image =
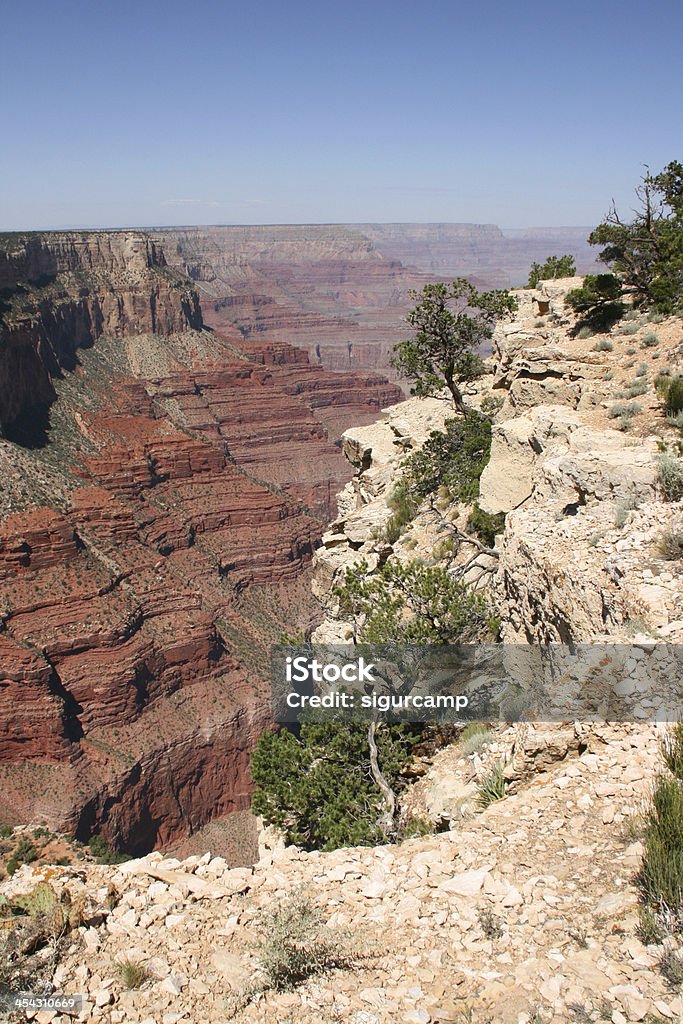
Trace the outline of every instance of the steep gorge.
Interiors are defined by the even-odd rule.
[[[400,400],[400,391],[378,374],[330,374],[310,365],[305,353],[286,344],[260,344],[203,330],[199,301],[190,281],[167,266],[159,244],[138,232],[12,237],[2,253],[3,312],[0,341],[0,406],[5,437],[0,439],[0,647],[0,759],[4,772],[0,818],[9,822],[40,820],[86,839],[94,831],[121,847],[137,853],[192,832],[216,815],[248,806],[248,752],[268,718],[267,646],[283,629],[308,625],[314,613],[306,581],[313,552],[348,470],[334,441],[345,425],[374,417],[383,405]]]
[[[238,330],[245,338],[286,341],[306,349],[311,361],[332,369],[373,368],[391,374],[392,346],[406,334],[405,316],[413,303],[409,292],[431,281],[466,276],[480,288],[516,286],[526,280],[532,260],[543,260],[551,253],[573,253],[580,273],[594,269],[594,253],[586,242],[589,229],[565,228],[504,232],[492,224],[369,224],[217,226],[167,229],[158,233],[170,263],[192,278],[201,296],[205,320],[217,330]]]

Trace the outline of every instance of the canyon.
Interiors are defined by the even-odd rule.
[[[163,245],[169,263],[193,279],[200,295],[205,320],[217,330],[236,329],[245,337],[286,341],[306,350],[311,361],[330,369],[371,368],[393,375],[390,362],[394,344],[406,336],[405,315],[414,303],[409,294],[431,281],[466,276],[480,288],[519,286],[526,281],[532,260],[542,261],[550,254],[572,253],[581,274],[595,270],[595,253],[587,243],[589,229],[577,228],[536,229],[504,232],[495,225],[457,224],[341,224],[311,225],[223,226],[164,230],[153,234]]]
[[[206,330],[193,282],[166,263],[160,244],[140,232],[42,234],[10,238],[1,252],[0,401],[0,649],[0,763],[4,772],[0,818],[8,823],[35,819],[85,840],[96,831],[117,847],[138,853],[193,832],[213,817],[249,806],[249,751],[268,720],[268,648],[282,631],[307,627],[317,613],[306,582],[312,555],[334,507],[335,494],[351,472],[335,442],[344,427],[400,400],[401,391],[378,373],[326,373],[290,344]]]
[[[309,586],[312,557],[337,509],[336,496],[356,470],[342,455],[339,438],[347,427],[366,424],[404,396],[384,374],[413,290],[434,277],[430,270],[466,272],[482,285],[506,282],[524,252],[543,257],[550,240],[544,234],[505,265],[505,235],[493,226],[439,225],[316,226],[34,233],[0,237],[0,714],[0,763],[5,770],[0,819],[12,824],[35,819],[84,839],[99,831],[115,846],[136,854],[185,839],[214,819],[249,807],[249,751],[268,720],[268,649],[278,636],[315,626],[321,612]]]
[[[677,441],[680,428],[667,416],[655,383],[664,369],[676,370],[682,350],[680,317],[657,318],[654,344],[651,319],[639,312],[606,335],[580,335],[563,299],[577,281],[569,278],[518,292],[519,310],[513,322],[498,325],[486,375],[468,390],[467,404],[493,418],[491,456],[480,481],[478,500],[483,509],[505,514],[492,548],[473,554],[466,543],[443,546],[443,524],[465,528],[469,504],[440,494],[440,521],[427,497],[393,540],[383,531],[392,513],[391,493],[406,470],[406,461],[449,416],[445,402],[412,398],[381,413],[374,422],[345,430],[341,444],[355,472],[339,496],[336,515],[315,553],[312,581],[326,613],[313,638],[326,642],[348,638],[352,629],[332,585],[362,558],[370,575],[388,558],[445,566],[496,600],[502,637],[512,658],[521,645],[596,642],[600,659],[607,644],[630,646],[630,666],[614,689],[635,694],[644,713],[637,721],[588,720],[489,722],[487,732],[470,733],[411,765],[411,785],[400,795],[404,811],[417,816],[424,828],[394,843],[319,851],[288,845],[274,828],[260,831],[256,863],[237,867],[212,849],[179,858],[156,851],[114,867],[82,861],[64,866],[25,864],[0,885],[5,900],[49,899],[70,913],[62,960],[48,975],[58,991],[84,994],[77,1020],[119,1024],[223,1021],[382,1024],[456,1024],[463,1021],[515,1024],[611,1020],[615,1024],[682,1020],[681,983],[669,967],[682,956],[677,922],[659,933],[644,927],[641,871],[648,838],[643,816],[662,771],[671,733],[642,665],[667,657],[683,636],[683,572],[680,554],[662,545],[662,538],[682,536],[683,499],[666,491],[658,474],[663,446]],[[302,946],[324,959],[280,985],[266,958],[274,945],[287,969],[298,970]],[[613,408],[634,389],[641,401],[619,424]],[[129,985],[119,966],[125,958],[144,969],[139,984]],[[496,768],[505,784],[492,800],[480,798]],[[73,1017],[47,1010],[40,1022],[64,1024]],[[55,542],[68,549],[71,537],[54,523]],[[658,922],[674,912],[664,904]]]

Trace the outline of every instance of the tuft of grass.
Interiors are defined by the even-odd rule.
[[[262,926],[262,937],[256,947],[260,970],[263,976],[263,987],[268,990],[281,991],[289,990],[309,979],[334,968],[347,968],[354,965],[360,957],[349,948],[348,938],[326,927],[321,912],[307,895],[299,891],[264,915]]]
[[[478,801],[481,807],[485,808],[501,799],[505,796],[505,789],[506,785],[504,775],[504,763],[500,761],[493,766],[488,775],[483,778],[478,787],[477,796]]]
[[[588,939],[586,930],[581,928],[582,929],[573,929],[568,932],[569,936],[576,944],[580,949],[584,949],[588,948]]]
[[[576,335],[577,339],[584,340],[594,336],[594,331],[587,326],[582,326]]]
[[[635,335],[639,329],[639,325],[632,323],[621,325],[619,332],[620,335],[629,336]]]
[[[626,385],[624,391],[625,397],[630,399],[647,393],[649,387],[647,381],[643,379],[637,379]]]
[[[645,349],[657,347],[659,344],[659,339],[656,333],[650,332],[644,336],[641,342],[641,348]]]
[[[666,930],[662,926],[656,913],[650,907],[641,907],[639,911],[639,922],[635,932],[637,938],[645,945],[661,945],[665,940],[667,936]]]
[[[642,407],[638,402],[617,402],[612,404],[607,413],[608,417],[612,419],[616,419],[631,418],[642,411]]]
[[[460,746],[462,753],[466,756],[480,751],[493,738],[493,733],[485,723],[478,723],[474,722],[467,725],[460,736]]]
[[[150,973],[144,962],[127,957],[123,957],[114,961],[113,964],[114,971],[124,987],[130,990],[141,988],[150,977]]]
[[[638,508],[638,501],[634,496],[629,496],[618,501],[615,512],[615,528],[622,529],[626,522],[630,512]]]
[[[593,351],[612,351],[614,347],[613,342],[605,338],[600,338],[593,347]]]

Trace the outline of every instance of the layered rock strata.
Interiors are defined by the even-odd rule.
[[[282,342],[254,343],[201,330],[201,313],[190,281],[168,267],[157,242],[135,233],[97,233],[16,238],[2,254],[3,313],[0,400],[7,436],[0,439],[0,647],[0,761],[6,768],[0,812],[3,821],[41,820],[86,839],[94,831],[133,853],[168,843],[196,830],[214,816],[249,807],[248,753],[268,720],[268,648],[282,630],[310,626],[315,611],[305,578],[324,523],[334,513],[335,494],[351,474],[335,442],[341,428],[372,417],[402,394],[380,374],[328,374],[309,364],[306,353]]]

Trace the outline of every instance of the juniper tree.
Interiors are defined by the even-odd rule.
[[[450,284],[440,283],[428,284],[419,292],[410,293],[418,302],[405,319],[414,330],[414,336],[395,345],[392,364],[401,374],[413,382],[412,393],[421,397],[434,396],[447,387],[457,411],[465,412],[461,385],[475,380],[483,373],[483,363],[477,351],[483,343],[490,339],[497,319],[513,313],[517,308],[517,300],[504,289],[480,292],[464,278],[458,278]]]

